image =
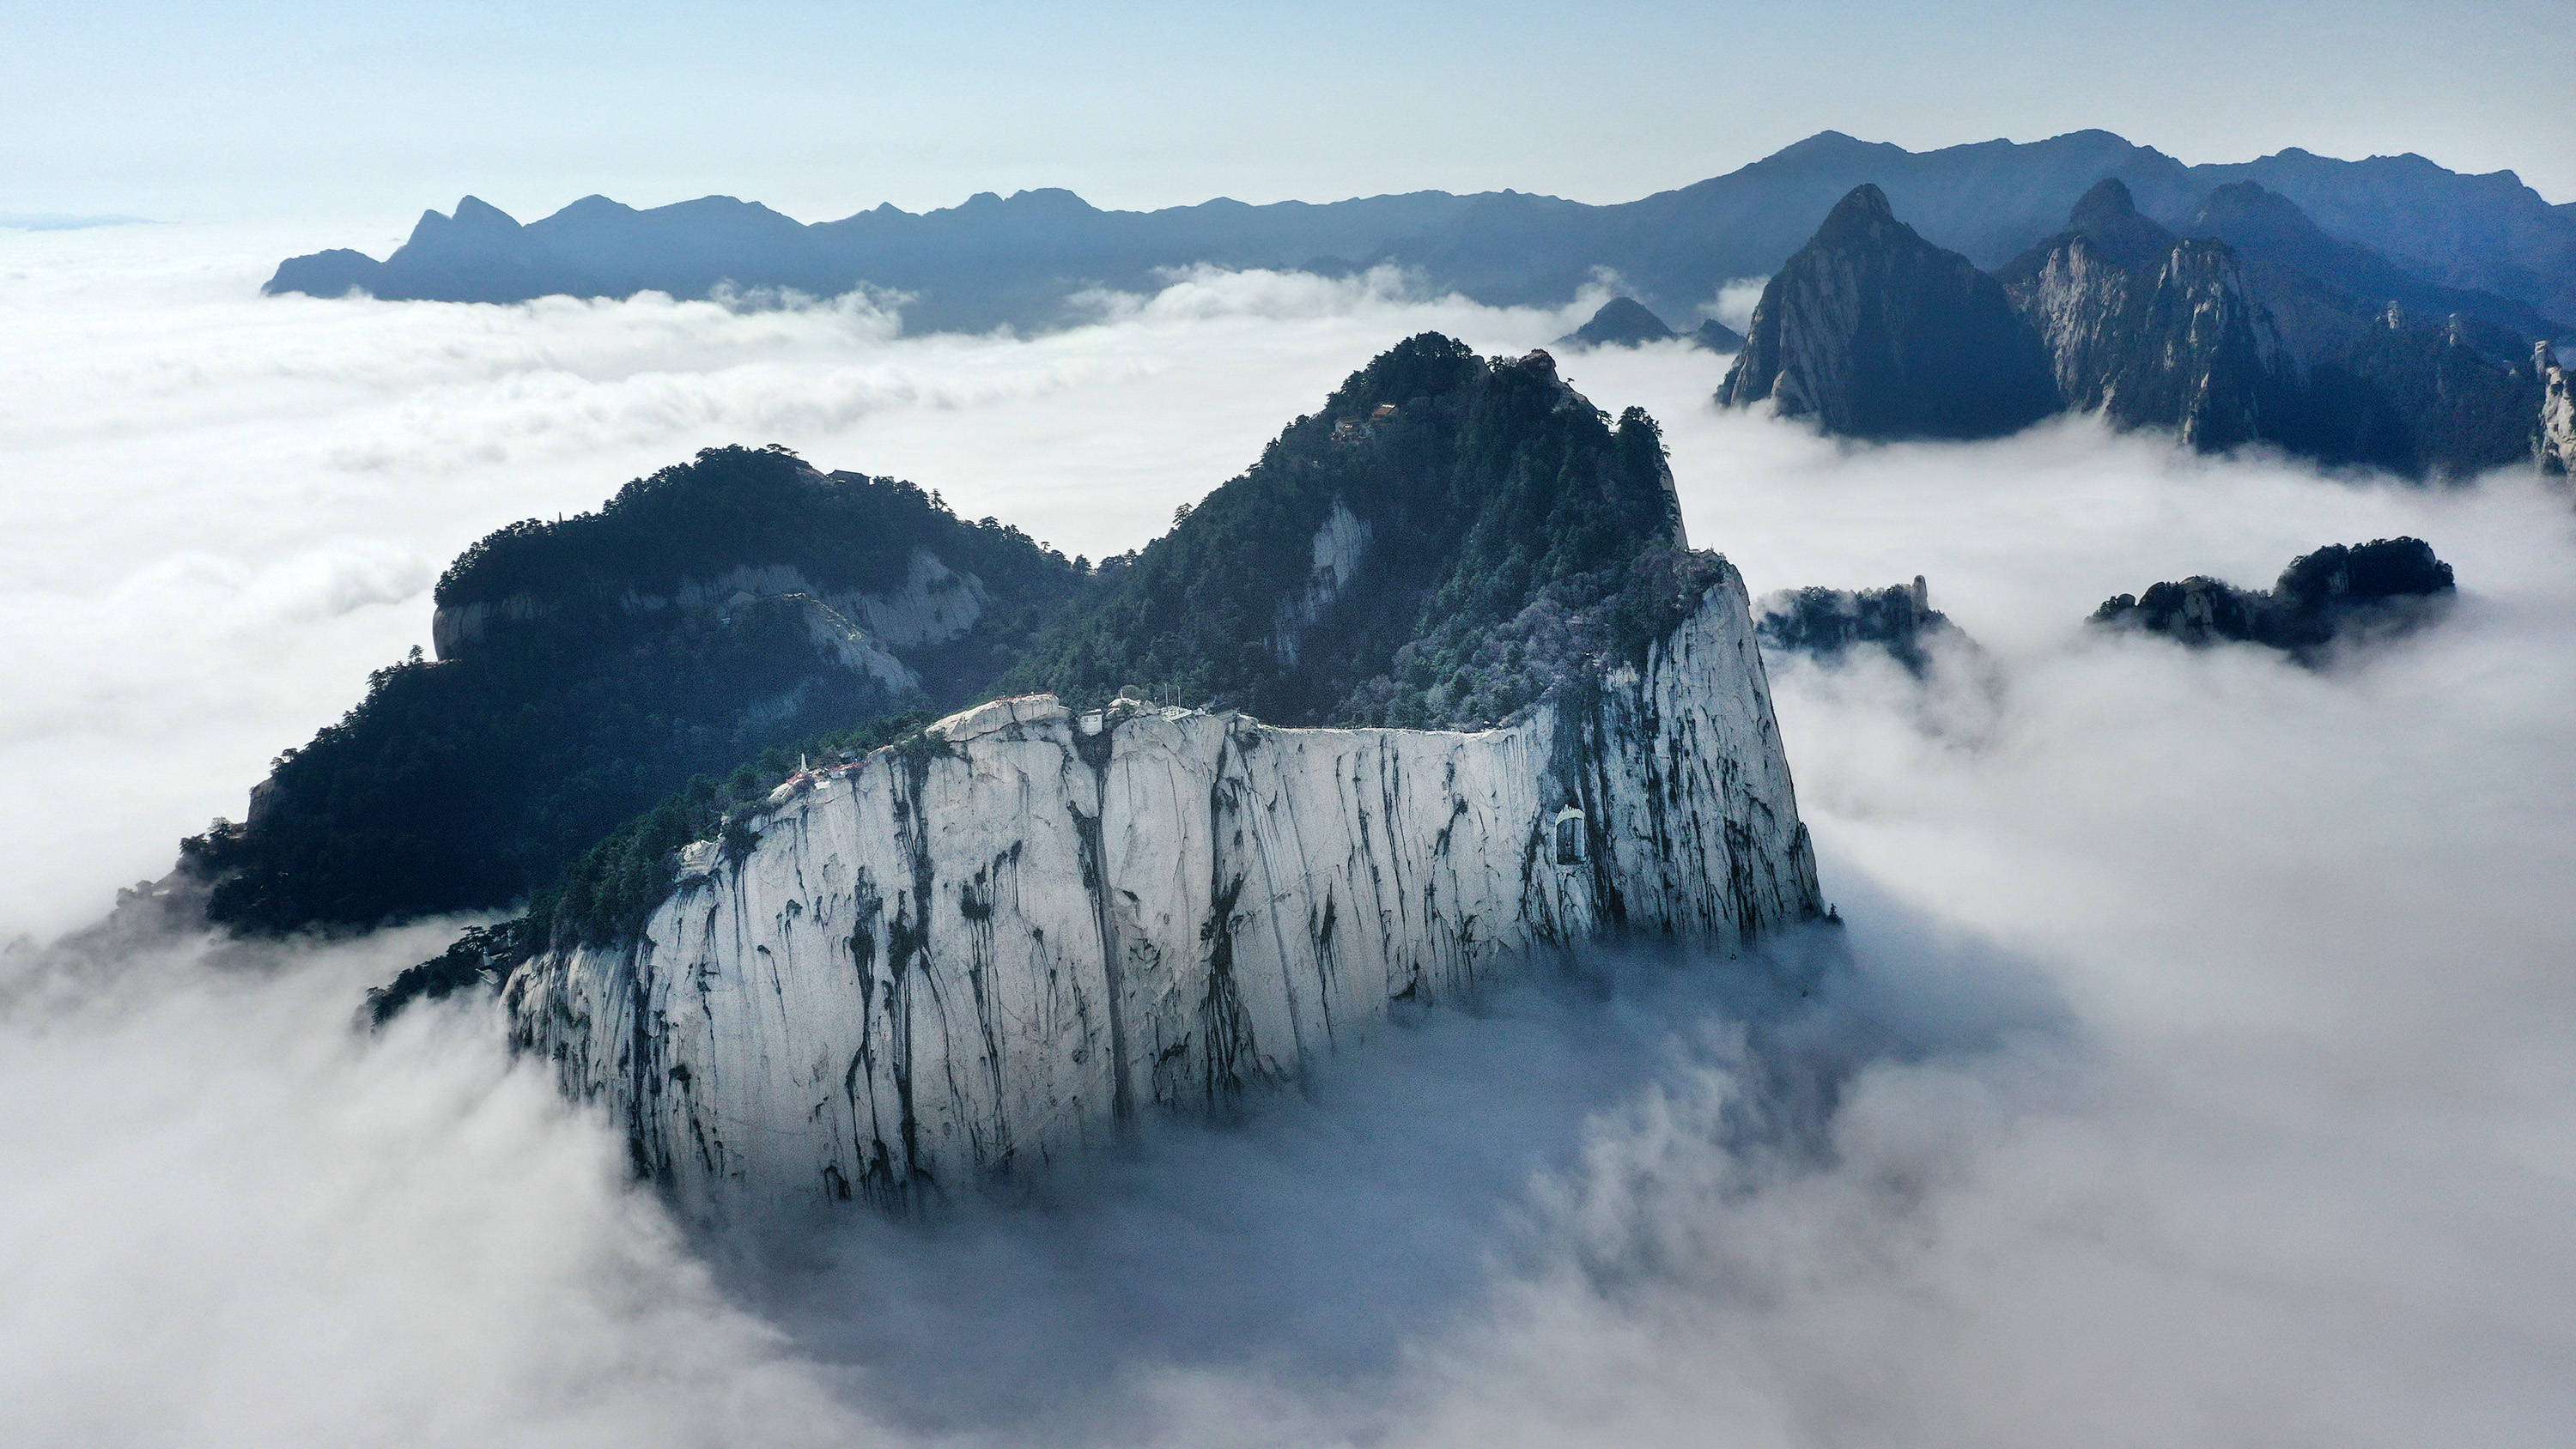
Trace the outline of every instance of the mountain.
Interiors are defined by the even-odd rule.
[[[2295,200],[2250,181],[2236,181],[2213,189],[2179,228],[2183,235],[2225,241],[2259,278],[2273,270],[2292,274],[2361,304],[2364,314],[2375,319],[2390,306],[2429,318],[2460,317],[2487,324],[2500,336],[2535,338],[2550,336],[2558,327],[2528,304],[2495,293],[2439,284],[2402,267],[2374,249],[2330,236]],[[2280,303],[2267,295],[2265,300],[2279,310]]]
[[[2244,238],[2251,254],[2213,237],[2181,237],[2142,213],[2124,183],[2109,177],[2086,191],[2061,229],[1987,277],[1897,223],[1873,188],[1857,188],[1805,249],[1767,283],[1748,344],[1718,397],[1726,405],[1767,403],[1784,416],[1812,417],[1825,432],[1855,437],[1992,436],[2059,409],[2098,413],[2120,428],[2170,428],[2189,446],[2212,451],[2260,442],[2335,465],[2373,467],[2412,477],[2464,476],[2531,457],[2543,403],[2532,338],[2506,324],[2536,320],[2517,303],[2422,282],[2365,250],[2325,239],[2288,200],[2239,182],[2201,211],[2202,222]],[[2011,317],[1978,312],[1978,344],[1933,351],[1917,337],[1954,335],[1968,325],[1938,301],[1998,285]],[[2399,296],[2355,296],[2342,283],[2477,307],[2477,314],[2411,315]],[[2034,388],[2024,345],[2043,357],[2044,381]]]
[[[911,1202],[1101,1145],[1150,1112],[1206,1113],[1426,1007],[1589,939],[1652,934],[1729,948],[1822,911],[1741,577],[1722,557],[1687,549],[1657,426],[1636,409],[1614,421],[1567,386],[1545,353],[1495,360],[1428,333],[1378,356],[1146,548],[1085,573],[997,524],[963,525],[911,484],[816,471],[781,450],[718,450],[629,486],[597,514],[500,530],[460,557],[437,590],[439,658],[387,670],[352,717],[279,765],[253,821],[191,844],[230,920],[282,929],[429,909],[418,892],[368,899],[366,881],[422,875],[462,902],[507,862],[533,887],[527,915],[473,931],[370,998],[378,1022],[417,1000],[498,984],[517,1045],[547,1058],[565,1090],[620,1119],[640,1167],[697,1208],[723,1197]],[[627,804],[643,775],[675,780],[674,740],[717,765],[639,815]],[[750,680],[679,674],[668,661],[734,650],[761,667]],[[885,711],[960,690],[984,701],[931,724]],[[631,813],[546,877],[591,808]]]
[[[718,840],[686,847],[677,883],[633,938],[547,949],[516,969],[504,990],[515,1046],[549,1062],[567,1096],[602,1107],[628,1132],[633,1162],[693,1213],[714,1216],[730,1202],[910,1204],[1100,1149],[1146,1114],[1206,1115],[1376,1034],[1398,1013],[1460,1001],[1529,959],[1593,938],[1647,932],[1728,947],[1821,913],[1815,878],[1738,578],[1722,566],[1707,591],[1635,667],[1603,673],[1485,733],[1278,729],[1237,713],[1185,711],[1128,699],[1079,713],[1047,694],[989,702],[855,763],[797,777]]]
[[[1075,567],[1010,528],[959,521],[936,498],[897,480],[819,473],[783,450],[719,449],[630,484],[597,513],[503,528],[470,548],[439,581],[433,632],[439,652],[375,672],[364,700],[305,746],[283,752],[240,823],[221,822],[182,847],[186,871],[211,888],[207,912],[216,922],[255,931],[369,925],[433,912],[509,907],[555,879],[594,842],[700,775],[718,776],[806,738],[912,708],[956,705],[990,684],[1040,623],[1081,587]]]
[[[1649,342],[1670,340],[1677,335],[1646,307],[1630,298],[1616,297],[1605,303],[1581,328],[1557,341],[1558,347],[1585,348],[1605,346],[1636,346]]]
[[[2222,642],[2253,642],[2292,652],[2306,662],[2316,662],[2332,644],[2399,632],[2422,621],[2427,604],[2455,593],[2454,572],[2422,539],[2396,538],[2349,546],[2331,545],[2294,559],[2269,592],[2249,591],[2206,576],[2152,585],[2141,597],[2123,594],[2106,601],[2089,620],[2096,626],[2156,633],[2196,647]]]
[[[2235,181],[2254,181],[2296,203],[2328,233],[2376,251],[2394,263],[2443,286],[2487,292],[2528,304],[2553,321],[2562,333],[2576,326],[2576,205],[2552,206],[2508,171],[2473,176],[2451,172],[2418,154],[2341,161],[2293,148],[2250,162],[2191,167],[2194,181],[2208,188]]]
[[[1655,424],[1634,409],[1614,423],[1564,384],[1545,353],[1493,361],[1429,333],[1380,355],[1139,554],[1109,562],[1001,688],[1020,690],[868,751],[842,751],[626,855],[650,886],[605,914],[556,896],[503,940],[474,939],[412,978],[417,995],[501,975],[515,1044],[550,1061],[566,1094],[601,1105],[627,1129],[635,1163],[696,1213],[739,1200],[910,1204],[1101,1147],[1148,1113],[1205,1114],[1371,1035],[1400,1012],[1457,1000],[1531,958],[1593,938],[1649,933],[1730,946],[1821,912],[1741,578],[1719,557],[1686,550]]]
[[[2331,464],[2371,466],[2409,476],[2462,475],[2516,461],[2528,451],[2537,378],[2518,364],[2545,321],[2519,303],[2424,282],[2368,250],[2328,238],[2292,201],[2245,181],[2214,190],[2178,239],[2136,214],[2119,182],[2105,180],[2070,217],[2071,229],[2005,267],[2002,275],[2017,304],[2050,344],[2067,405],[2101,412],[2122,426],[2171,426],[2194,446],[2216,449],[2258,440],[2275,443]],[[2413,309],[2434,305],[2462,310],[2430,315]]]
[[[2492,292],[2576,329],[2576,211],[2552,207],[2508,173],[2460,177],[2416,156],[2344,163],[2293,150],[2239,165],[2192,167],[2103,131],[2083,131],[2026,144],[1998,140],[1916,153],[1827,131],[1726,175],[1630,202],[1599,206],[1511,191],[1461,196],[1438,192],[1254,206],[1227,199],[1151,212],[1101,211],[1062,189],[978,194],[959,206],[914,215],[889,206],[810,225],[726,196],[639,210],[593,195],[526,226],[469,197],[450,216],[425,212],[409,241],[382,262],[342,248],[282,262],[266,291],[508,303],[550,293],[620,297],[651,289],[686,297],[768,289],[827,296],[864,288],[903,296],[904,325],[915,331],[1053,328],[1088,316],[1074,299],[1089,288],[1152,289],[1163,271],[1196,265],[1307,270],[1337,275],[1383,263],[1409,267],[1429,287],[1500,305],[1560,305],[1606,268],[1648,310],[1685,317],[1709,304],[1724,283],[1775,271],[1852,188],[1872,183],[1933,243],[1995,268],[2056,231],[2071,205],[2105,176],[2123,180],[2148,216],[2181,227],[2216,186],[2251,180],[2300,204],[2330,233],[2446,287]]]
[[[1746,406],[1765,401],[1784,417],[1813,417],[1826,432],[1863,438],[1992,437],[2014,431],[2057,409],[2046,352],[2017,316],[2003,287],[1959,254],[1934,246],[1895,217],[1882,190],[1863,184],[1837,205],[1807,244],[1771,277],[1754,312],[1745,343],[1717,396],[1722,405]]]
[[[1690,335],[1693,341],[1708,350],[1720,353],[1733,353],[1741,350],[1746,340],[1742,334],[1713,318],[1703,320]]]
[[[2297,377],[2277,327],[2253,298],[2238,259],[2224,243],[2181,240],[2137,212],[2128,189],[2108,178],[2089,190],[2069,215],[2069,228],[2010,262],[1998,274],[2014,306],[2046,346],[2061,406],[2102,413],[2121,427],[2173,427],[2189,445],[2214,450],[2281,435],[2295,425]]]
[[[1003,687],[1054,693],[1088,706],[1131,686],[1156,699],[1245,710],[1277,723],[1463,726],[1495,723],[1584,673],[1607,651],[1639,656],[1708,585],[1707,560],[1684,550],[1679,508],[1657,425],[1634,407],[1614,422],[1565,384],[1547,353],[1489,361],[1453,339],[1427,333],[1400,344],[1350,376],[1317,413],[1289,425],[1245,473],[1216,490],[1137,556],[1104,562],[1097,596],[1034,646]]]

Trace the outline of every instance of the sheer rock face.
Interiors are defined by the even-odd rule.
[[[681,882],[634,941],[541,954],[514,975],[506,995],[518,1044],[551,1057],[567,1092],[605,1107],[628,1128],[637,1162],[690,1208],[864,1196],[895,1203],[1105,1144],[1139,1113],[1209,1113],[1246,1086],[1283,1079],[1378,1028],[1401,1003],[1452,1001],[1531,954],[1622,931],[1660,931],[1727,946],[1818,912],[1817,886],[1740,581],[1731,569],[1639,667],[1622,665],[1482,733],[1272,728],[1240,714],[1160,709],[1132,701],[1077,716],[1048,695],[1003,700],[950,717],[912,743],[780,788],[767,812],[683,853]]]
[[[2139,212],[2122,181],[2106,177],[2080,198],[2064,230],[2011,260],[1996,276],[2028,348],[2043,359],[2049,401],[2036,405],[2017,350],[1998,324],[1980,345],[1947,347],[1941,366],[1907,368],[1900,359],[1936,350],[1892,340],[1939,330],[1930,319],[1949,318],[1952,335],[1977,309],[1944,308],[1929,299],[1965,293],[1964,260],[1929,247],[1892,219],[1865,189],[1848,198],[1806,250],[1776,277],[1720,402],[1771,401],[1783,415],[1812,415],[1826,432],[1860,437],[1992,435],[2058,409],[2097,413],[2118,428],[2167,428],[2205,452],[2267,441],[2329,464],[2379,467],[2411,477],[2468,475],[2524,456],[2541,381],[2521,361],[2540,316],[2508,299],[2442,287],[2408,275],[2371,252],[2326,238],[2291,202],[2246,182],[2220,189],[2190,224],[2227,234],[2180,237]],[[2456,310],[2413,321],[2416,302]]]
[[[1894,217],[1878,187],[1864,184],[1843,199],[1806,247],[1772,276],[1757,306],[1743,348],[1717,396],[1721,405],[1747,406],[1767,400],[1781,416],[1813,418],[1827,433],[1868,438],[2000,436],[2058,410],[2047,355],[1997,283],[1958,254],[1935,247]]]
[[[2112,178],[2090,190],[2070,216],[2070,229],[2010,263],[2001,276],[2016,309],[2041,336],[2061,398],[2070,409],[2101,412],[2116,425],[2174,427],[2191,446],[2215,450],[2265,437],[2278,437],[2291,423],[2297,376],[2271,315],[2250,296],[2242,266],[2226,244],[2206,240],[2183,241],[2137,213],[2125,185]]]
[[[2535,346],[2534,368],[2542,383],[2543,397],[2534,441],[2535,457],[2544,472],[2559,475],[2576,474],[2576,394],[2571,393],[2570,377],[2545,341]]]
[[[1278,605],[1270,642],[1271,651],[1283,666],[1294,668],[1298,661],[1298,645],[1305,634],[1358,576],[1367,554],[1372,531],[1369,524],[1353,515],[1345,501],[1337,498],[1311,543],[1312,570],[1302,592]]]

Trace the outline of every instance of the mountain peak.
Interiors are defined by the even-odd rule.
[[[2133,196],[2125,182],[2116,177],[2104,177],[2085,192],[2070,212],[2070,221],[2078,230],[2100,223],[2115,223],[2138,215]]]
[[[1610,299],[1578,330],[1559,340],[1556,345],[1573,347],[1634,346],[1648,342],[1666,340],[1675,335],[1663,321],[1644,305],[1629,297],[1622,296]]]
[[[2163,227],[2139,213],[2127,184],[2115,177],[2106,177],[2089,189],[2069,212],[2069,229],[2081,234],[2106,256],[2123,266],[2138,266],[2157,262],[2170,252],[2176,238]]]
[[[1897,220],[1881,188],[1863,183],[1840,200],[1809,242],[1766,283],[1745,342],[1717,397],[1722,406],[1745,406],[1767,401],[1780,416],[1812,416],[1827,433],[1873,438],[2001,436],[2057,409],[2057,396],[2040,340],[2018,319],[2001,284]]]
[[[474,196],[468,195],[461,198],[452,215],[452,220],[457,226],[479,230],[517,231],[520,224],[506,213]]]
[[[1862,183],[1847,194],[1828,214],[1815,235],[1817,242],[1841,241],[1870,235],[1889,227],[1899,226],[1887,197],[1881,188],[1873,183]]]

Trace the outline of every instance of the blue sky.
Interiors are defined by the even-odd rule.
[[[1063,184],[1107,206],[1512,186],[1597,201],[1621,200],[1727,170],[1824,127],[1917,147],[2101,126],[2192,160],[2238,159],[2293,144],[2340,156],[2414,150],[2462,170],[2515,169],[2553,201],[2576,199],[2564,0],[2105,6],[1677,3],[1180,5],[568,4],[11,4],[0,54],[0,212],[132,212],[175,219],[295,215],[371,220],[393,228],[470,190],[524,217],[596,190],[644,205],[714,192],[754,197],[811,220],[890,200],[910,208],[951,203],[976,190]]]

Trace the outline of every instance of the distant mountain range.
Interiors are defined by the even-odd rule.
[[[909,331],[1052,328],[1081,318],[1074,296],[1088,289],[1151,290],[1162,270],[1198,264],[1347,273],[1386,262],[1408,267],[1431,287],[1497,305],[1562,303],[1606,269],[1626,293],[1665,318],[1697,319],[1727,281],[1773,273],[1855,186],[1874,184],[1927,240],[1992,270],[2060,231],[2072,205],[2105,177],[2122,181],[2147,219],[2178,229],[2230,183],[2255,182],[2311,218],[2319,245],[2363,248],[2422,288],[2483,293],[2576,332],[2576,204],[2553,206],[2508,172],[2464,176],[2414,154],[2347,162],[2292,149],[2247,162],[2192,166],[2104,131],[2084,131],[2026,144],[1998,140],[1916,153],[1827,131],[1726,175],[1626,203],[1599,206],[1512,191],[1459,195],[1434,192],[1256,206],[1226,199],[1150,212],[1102,211],[1063,189],[979,194],[959,206],[916,214],[888,206],[808,225],[756,204],[718,196],[641,211],[595,195],[526,225],[469,196],[449,215],[425,212],[409,241],[382,262],[345,248],[292,258],[279,266],[266,291],[504,303],[546,295],[624,296],[647,290],[700,298],[727,287],[832,296],[867,287],[901,295]]]
[[[2378,468],[2409,476],[2462,476],[2523,460],[2565,459],[2564,381],[2548,342],[2557,325],[2522,301],[2427,280],[2370,248],[2332,238],[2292,200],[2246,180],[2217,186],[2176,231],[2141,213],[2122,181],[2105,177],[2077,199],[2064,227],[1989,274],[1897,217],[1881,187],[1858,185],[1768,281],[1717,400],[1808,419],[1826,433],[1876,439],[2000,437],[2062,410],[2098,414],[2116,427],[2169,429],[2203,451],[2266,443],[2333,465]]]

